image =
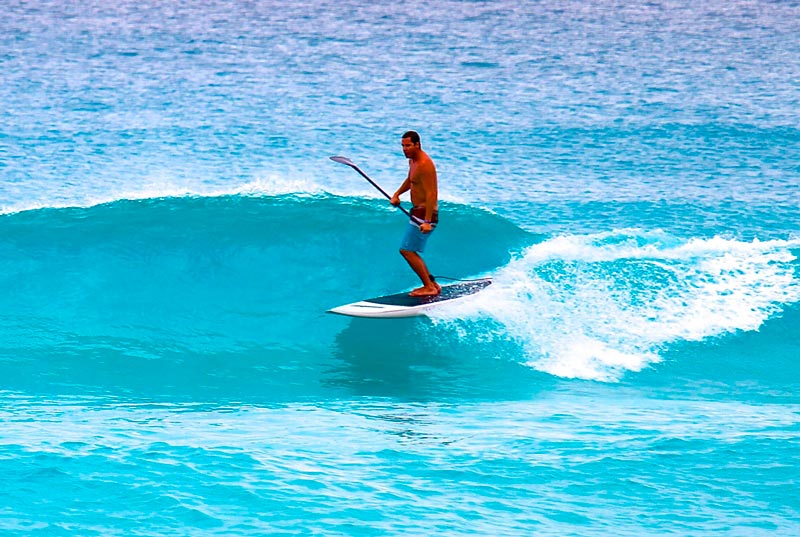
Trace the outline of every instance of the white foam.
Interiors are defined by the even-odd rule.
[[[121,200],[140,200],[166,198],[197,197],[217,197],[233,195],[270,196],[289,195],[319,195],[326,194],[349,195],[344,192],[338,193],[336,188],[328,188],[324,185],[309,178],[289,178],[274,174],[264,175],[245,182],[225,184],[208,183],[188,180],[165,173],[156,173],[133,182],[128,179],[122,187],[109,184],[89,190],[75,189],[44,194],[46,200],[28,200],[4,204],[0,209],[3,214],[46,208],[90,207]]]
[[[385,199],[381,193],[351,171],[346,178],[332,173],[322,177],[290,169],[286,174],[264,173],[242,182],[220,183],[189,180],[163,172],[154,173],[137,181],[128,180],[120,187],[113,183],[96,186],[91,189],[59,187],[56,192],[39,191],[40,199],[10,200],[0,203],[0,214],[8,214],[47,208],[91,207],[122,200],[141,200],[165,198],[198,197],[217,197],[238,195],[251,196],[273,196],[294,195],[299,197],[328,195],[369,199]],[[458,202],[459,198],[444,192],[440,198],[445,201]],[[387,185],[387,191],[393,192],[397,185]]]
[[[720,237],[682,241],[658,232],[645,233],[625,230],[604,234],[556,237],[531,247],[495,274],[493,285],[467,302],[437,311],[438,321],[453,322],[460,318],[481,316],[493,319],[526,350],[531,367],[562,377],[614,381],[627,371],[639,371],[658,360],[668,342],[700,340],[742,330],[755,330],[789,303],[800,301],[800,286],[792,262],[796,259],[789,249],[799,247],[800,240],[742,241]]]

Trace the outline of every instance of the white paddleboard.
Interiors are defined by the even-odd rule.
[[[489,286],[492,282],[491,277],[443,286],[440,294],[436,296],[416,297],[409,296],[408,292],[389,295],[368,299],[344,305],[328,310],[332,313],[357,317],[387,318],[410,317],[424,315],[430,309],[474,294]]]

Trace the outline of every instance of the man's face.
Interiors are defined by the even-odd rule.
[[[410,138],[402,138],[402,146],[403,152],[406,158],[412,158],[420,147],[419,144],[414,144]]]

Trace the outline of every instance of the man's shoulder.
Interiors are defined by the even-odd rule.
[[[420,164],[424,165],[425,167],[429,167],[435,170],[435,166],[434,162],[430,156],[426,153],[423,152],[423,157],[421,160]]]

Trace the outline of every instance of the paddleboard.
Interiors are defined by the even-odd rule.
[[[401,293],[372,298],[340,306],[329,310],[329,312],[344,315],[358,317],[387,318],[410,317],[424,315],[430,309],[474,294],[489,286],[492,282],[491,277],[443,286],[440,294],[436,296],[418,297],[409,296],[408,292]]]

